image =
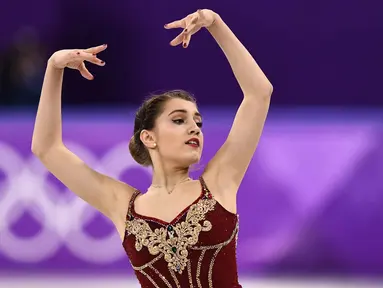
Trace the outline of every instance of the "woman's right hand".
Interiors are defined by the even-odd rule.
[[[97,57],[97,54],[103,51],[107,48],[106,44],[86,49],[75,49],[61,50],[54,53],[50,58],[48,62],[52,66],[57,69],[62,69],[67,68],[79,70],[79,71],[83,77],[89,80],[93,80],[94,76],[89,72],[85,65],[85,61],[95,64],[99,66],[104,66],[105,62],[101,60]]]

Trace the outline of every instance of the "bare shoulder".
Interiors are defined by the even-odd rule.
[[[133,196],[137,191],[137,189],[126,183],[119,180],[114,179],[108,177],[106,185],[106,189],[111,191],[114,198],[114,206],[110,213],[109,217],[113,222],[117,226],[122,224],[124,225],[127,212],[128,212],[129,204]]]
[[[232,213],[236,213],[237,209],[237,193],[238,187],[235,181],[230,181],[230,176],[225,173],[227,170],[214,169],[208,165],[207,166],[201,176],[206,184],[207,187],[217,201],[227,210]]]

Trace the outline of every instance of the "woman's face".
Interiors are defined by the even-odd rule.
[[[158,151],[162,161],[170,162],[174,165],[183,167],[187,167],[200,161],[203,148],[203,135],[201,130],[202,124],[202,117],[198,111],[195,103],[181,99],[175,98],[165,102],[163,113],[157,118],[154,130]]]

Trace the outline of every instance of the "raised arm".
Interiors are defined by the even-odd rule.
[[[79,70],[82,76],[89,80],[94,79],[85,66],[84,61],[87,61],[102,66],[106,63],[97,58],[97,54],[105,49],[107,46],[99,46],[85,50],[62,50],[55,53],[48,61],[34,128],[32,143],[32,151],[42,162],[48,170],[60,180],[63,184],[80,197],[115,222],[121,221],[119,213],[125,209],[133,192],[133,188],[121,182],[99,173],[90,168],[78,157],[66,148],[62,140],[61,105],[61,94],[64,70],[65,67]]]
[[[257,146],[262,132],[268,111],[273,87],[256,62],[247,50],[224,22],[219,15],[210,10],[203,9],[191,14],[181,20],[165,25],[166,28],[184,28],[183,32],[172,41],[171,45],[178,45],[182,43],[183,47],[187,47],[189,43],[191,36],[203,27],[206,27],[223,51],[242,90],[243,94],[243,99],[235,117],[232,127],[226,141],[213,158],[208,164],[204,173],[207,182],[211,181],[210,185],[215,187],[216,193],[229,194],[229,199],[234,199],[233,195],[235,195],[243,178]],[[223,195],[224,199],[228,195]]]

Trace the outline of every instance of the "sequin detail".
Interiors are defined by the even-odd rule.
[[[214,263],[217,256],[223,247],[224,247],[230,243],[234,238],[235,236],[237,240],[237,238],[239,227],[239,222],[237,222],[236,226],[230,238],[224,242],[213,245],[207,246],[203,246],[197,247],[197,246],[190,248],[193,250],[202,250],[198,261],[197,268],[197,276],[196,274],[197,284],[198,288],[202,288],[202,286],[200,280],[200,272],[203,259],[206,251],[214,249],[216,249],[216,250],[210,262],[209,267],[208,278],[209,288],[213,288],[213,282],[212,280]]]
[[[177,288],[181,288],[181,287],[177,278],[174,271],[170,269],[169,270],[171,275],[173,279],[176,284]]]
[[[188,276],[190,288],[193,288],[193,283],[191,268],[191,264],[189,260],[187,264]]]
[[[159,277],[167,286],[168,288],[172,288],[171,284],[170,284],[164,276],[155,268],[151,265],[147,266],[154,271]]]

